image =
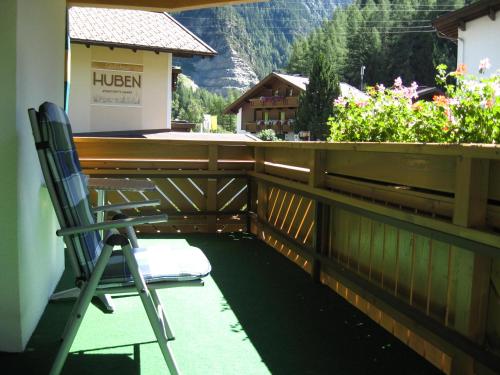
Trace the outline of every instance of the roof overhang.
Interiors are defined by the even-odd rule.
[[[483,0],[452,12],[450,12],[439,17],[433,21],[433,25],[437,31],[446,36],[451,38],[458,39],[458,29],[465,31],[466,27],[465,23],[484,16],[488,16],[493,20],[495,20],[496,12],[500,10],[500,0]]]
[[[217,55],[216,51],[209,53],[194,51],[183,50],[163,48],[144,46],[133,44],[134,45],[120,43],[104,42],[101,41],[83,40],[71,38],[71,43],[80,44],[87,46],[100,46],[112,48],[120,48],[129,49],[135,51],[151,51],[157,53],[170,53],[174,56],[179,57],[191,57],[195,56],[210,57]]]
[[[114,8],[125,8],[158,11],[177,11],[213,7],[238,4],[261,2],[266,0],[184,0],[66,0],[68,6],[85,6]]]

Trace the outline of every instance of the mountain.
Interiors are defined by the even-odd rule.
[[[228,89],[246,89],[268,74],[273,70],[285,68],[288,63],[292,43],[332,17],[333,11],[338,5],[348,3],[348,0],[273,0],[265,2],[172,13],[172,16],[216,50],[219,54],[213,58],[205,58],[175,59],[174,64],[181,66],[184,74],[190,76],[199,86],[218,93],[226,93]]]

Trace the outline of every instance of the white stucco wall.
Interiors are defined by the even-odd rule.
[[[459,34],[457,60],[458,64],[462,63],[467,65],[469,73],[478,74],[478,66],[481,59],[488,57],[493,65],[489,72],[493,72],[500,68],[500,12],[497,12],[495,20],[491,20],[488,16],[484,16],[466,23],[466,31],[458,30]]]
[[[0,251],[0,302],[0,351],[20,351],[24,349],[44,310],[50,295],[58,282],[64,266],[63,245],[55,234],[58,226],[47,191],[44,187],[27,114],[28,107],[37,107],[44,101],[52,101],[62,106],[64,93],[64,66],[65,0],[1,0],[0,5],[0,47],[2,54],[0,61],[0,72],[2,79],[0,98],[1,127],[0,148],[0,169],[2,173],[2,182],[0,186],[0,236],[1,240]]]
[[[237,133],[247,132],[242,130],[242,108],[239,108],[239,110],[236,117],[236,127]]]
[[[112,50],[106,47],[93,46],[89,48],[79,44],[71,44],[71,77],[69,114],[74,132],[112,131],[127,130],[149,129],[170,128],[172,64],[172,55],[165,53],[155,54],[154,52],[142,51],[133,52],[132,50],[116,48]],[[92,74],[91,65],[92,61],[134,64],[141,65],[143,69],[141,87],[142,97],[140,106],[108,105],[91,104],[91,94]]]

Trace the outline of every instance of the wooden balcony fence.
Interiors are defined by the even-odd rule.
[[[294,108],[298,108],[298,96],[290,96],[286,97],[280,96],[268,96],[266,97],[254,98],[249,100],[252,107],[257,108],[288,108],[286,107]]]
[[[500,147],[464,145],[362,144],[333,144],[309,142],[231,142],[77,138],[76,142],[85,171],[92,176],[118,177],[149,179],[156,184],[157,191],[136,196],[122,191],[107,196],[112,203],[145,198],[162,200],[161,207],[138,212],[146,214],[160,212],[169,214],[170,220],[167,224],[141,227],[141,231],[150,233],[240,231],[249,230],[311,274],[314,280],[326,284],[436,366],[446,373],[500,373]]]
[[[257,133],[261,131],[266,129],[270,129],[274,130],[276,134],[290,133],[293,129],[293,122],[296,120],[272,120],[268,121],[260,120],[256,122],[249,122],[245,123],[244,131],[245,130],[252,133]]]

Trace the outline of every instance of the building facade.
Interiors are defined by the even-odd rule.
[[[171,129],[172,90],[173,86],[172,63],[173,56],[214,56],[216,52],[166,13],[160,13],[134,10],[74,7],[69,9],[69,24],[71,43],[71,69],[69,111],[74,133],[105,132],[160,129]]]
[[[438,36],[449,38],[456,41],[457,45],[457,64],[465,64],[468,68],[469,73],[478,74],[478,67],[481,60],[485,58],[489,58],[491,65],[490,72],[494,72],[500,68],[500,0],[483,0],[437,18],[433,23],[438,32]]]
[[[266,129],[273,129],[277,134],[284,135],[292,132],[298,106],[298,99],[301,92],[305,91],[307,85],[309,81],[307,77],[288,75],[273,72],[258,83],[225,109],[224,114],[237,114],[237,132],[245,132],[256,133]]]

